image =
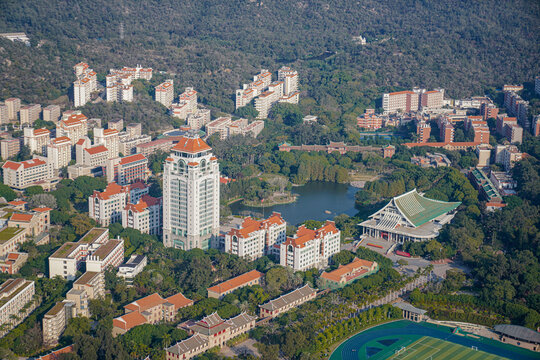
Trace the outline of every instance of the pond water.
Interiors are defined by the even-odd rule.
[[[239,202],[230,205],[233,214],[247,216],[266,217],[274,211],[281,213],[283,217],[289,224],[296,225],[307,220],[331,220],[336,216],[342,214],[346,214],[353,217],[358,211],[354,208],[355,198],[355,194],[359,189],[348,184],[342,184],[327,182],[310,182],[303,186],[293,188],[292,192],[299,195],[296,202],[289,204],[278,205],[261,208],[248,207]]]

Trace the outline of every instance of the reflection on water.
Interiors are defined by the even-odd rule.
[[[348,184],[340,184],[328,182],[310,182],[303,186],[293,188],[293,192],[299,195],[296,202],[291,204],[278,205],[261,208],[248,207],[239,202],[230,205],[233,214],[238,215],[261,217],[266,217],[273,211],[280,212],[286,221],[290,224],[296,225],[308,219],[321,221],[326,220],[331,220],[336,216],[340,214],[355,215],[357,211],[354,207],[354,198],[355,194],[358,189]]]

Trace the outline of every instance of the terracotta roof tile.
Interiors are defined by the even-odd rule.
[[[29,214],[27,214],[13,213],[10,219],[11,221],[26,222],[30,222],[32,219],[33,215]]]
[[[167,301],[161,297],[157,292],[153,294],[145,297],[135,301],[123,307],[128,310],[143,312],[149,309],[164,303]]]
[[[202,139],[198,138],[194,138],[182,137],[179,141],[172,149],[174,150],[191,153],[196,153],[207,150],[211,150],[211,147],[206,144]]]
[[[87,152],[92,155],[98,154],[99,153],[108,152],[108,150],[105,146],[101,145],[93,147],[84,149]]]
[[[142,154],[136,154],[132,155],[124,157],[120,160],[120,164],[124,165],[138,161],[144,160],[148,159]]]
[[[143,315],[136,311],[134,311],[114,319],[113,320],[113,326],[127,331],[128,330],[136,326],[144,324],[148,321],[146,319]]]
[[[179,293],[174,295],[173,295],[165,299],[167,302],[172,304],[175,306],[175,310],[179,310],[181,308],[193,305],[193,300],[187,299],[183,294]]]
[[[239,288],[252,281],[258,279],[260,279],[265,275],[260,272],[256,270],[251,271],[243,274],[214,286],[207,289],[209,291],[216,292],[214,293],[222,294],[233,289]]]

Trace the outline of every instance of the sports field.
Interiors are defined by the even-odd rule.
[[[442,360],[446,359],[463,360],[484,360],[499,360],[504,358],[481,351],[455,344],[442,340],[429,337],[423,337],[419,340],[418,340],[409,346],[395,351],[398,353],[387,358],[390,360],[410,360],[414,359],[423,360]]]
[[[482,337],[453,334],[451,328],[427,323],[417,323],[401,320],[374,327],[359,333],[341,344],[331,355],[329,360],[444,360],[448,359],[465,360],[494,360],[498,359],[527,360],[540,360],[540,355],[531,351]]]

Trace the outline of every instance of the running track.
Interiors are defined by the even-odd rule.
[[[383,325],[384,329],[377,330],[378,327],[364,331],[350,338],[337,348],[331,356],[329,360],[358,360],[358,353],[364,343],[386,336],[395,336],[412,335],[427,336],[448,341],[468,347],[476,346],[479,350],[499,356],[514,360],[540,360],[540,354],[539,354],[519,348],[512,349],[513,346],[509,345],[498,344],[495,340],[485,339],[481,341],[468,337],[456,335],[444,330],[449,328],[442,326],[440,330],[435,326],[427,326],[416,323],[405,321],[401,321],[392,324],[400,326],[391,328]],[[405,327],[399,323],[408,323]],[[487,344],[486,342],[491,342],[494,344]]]

